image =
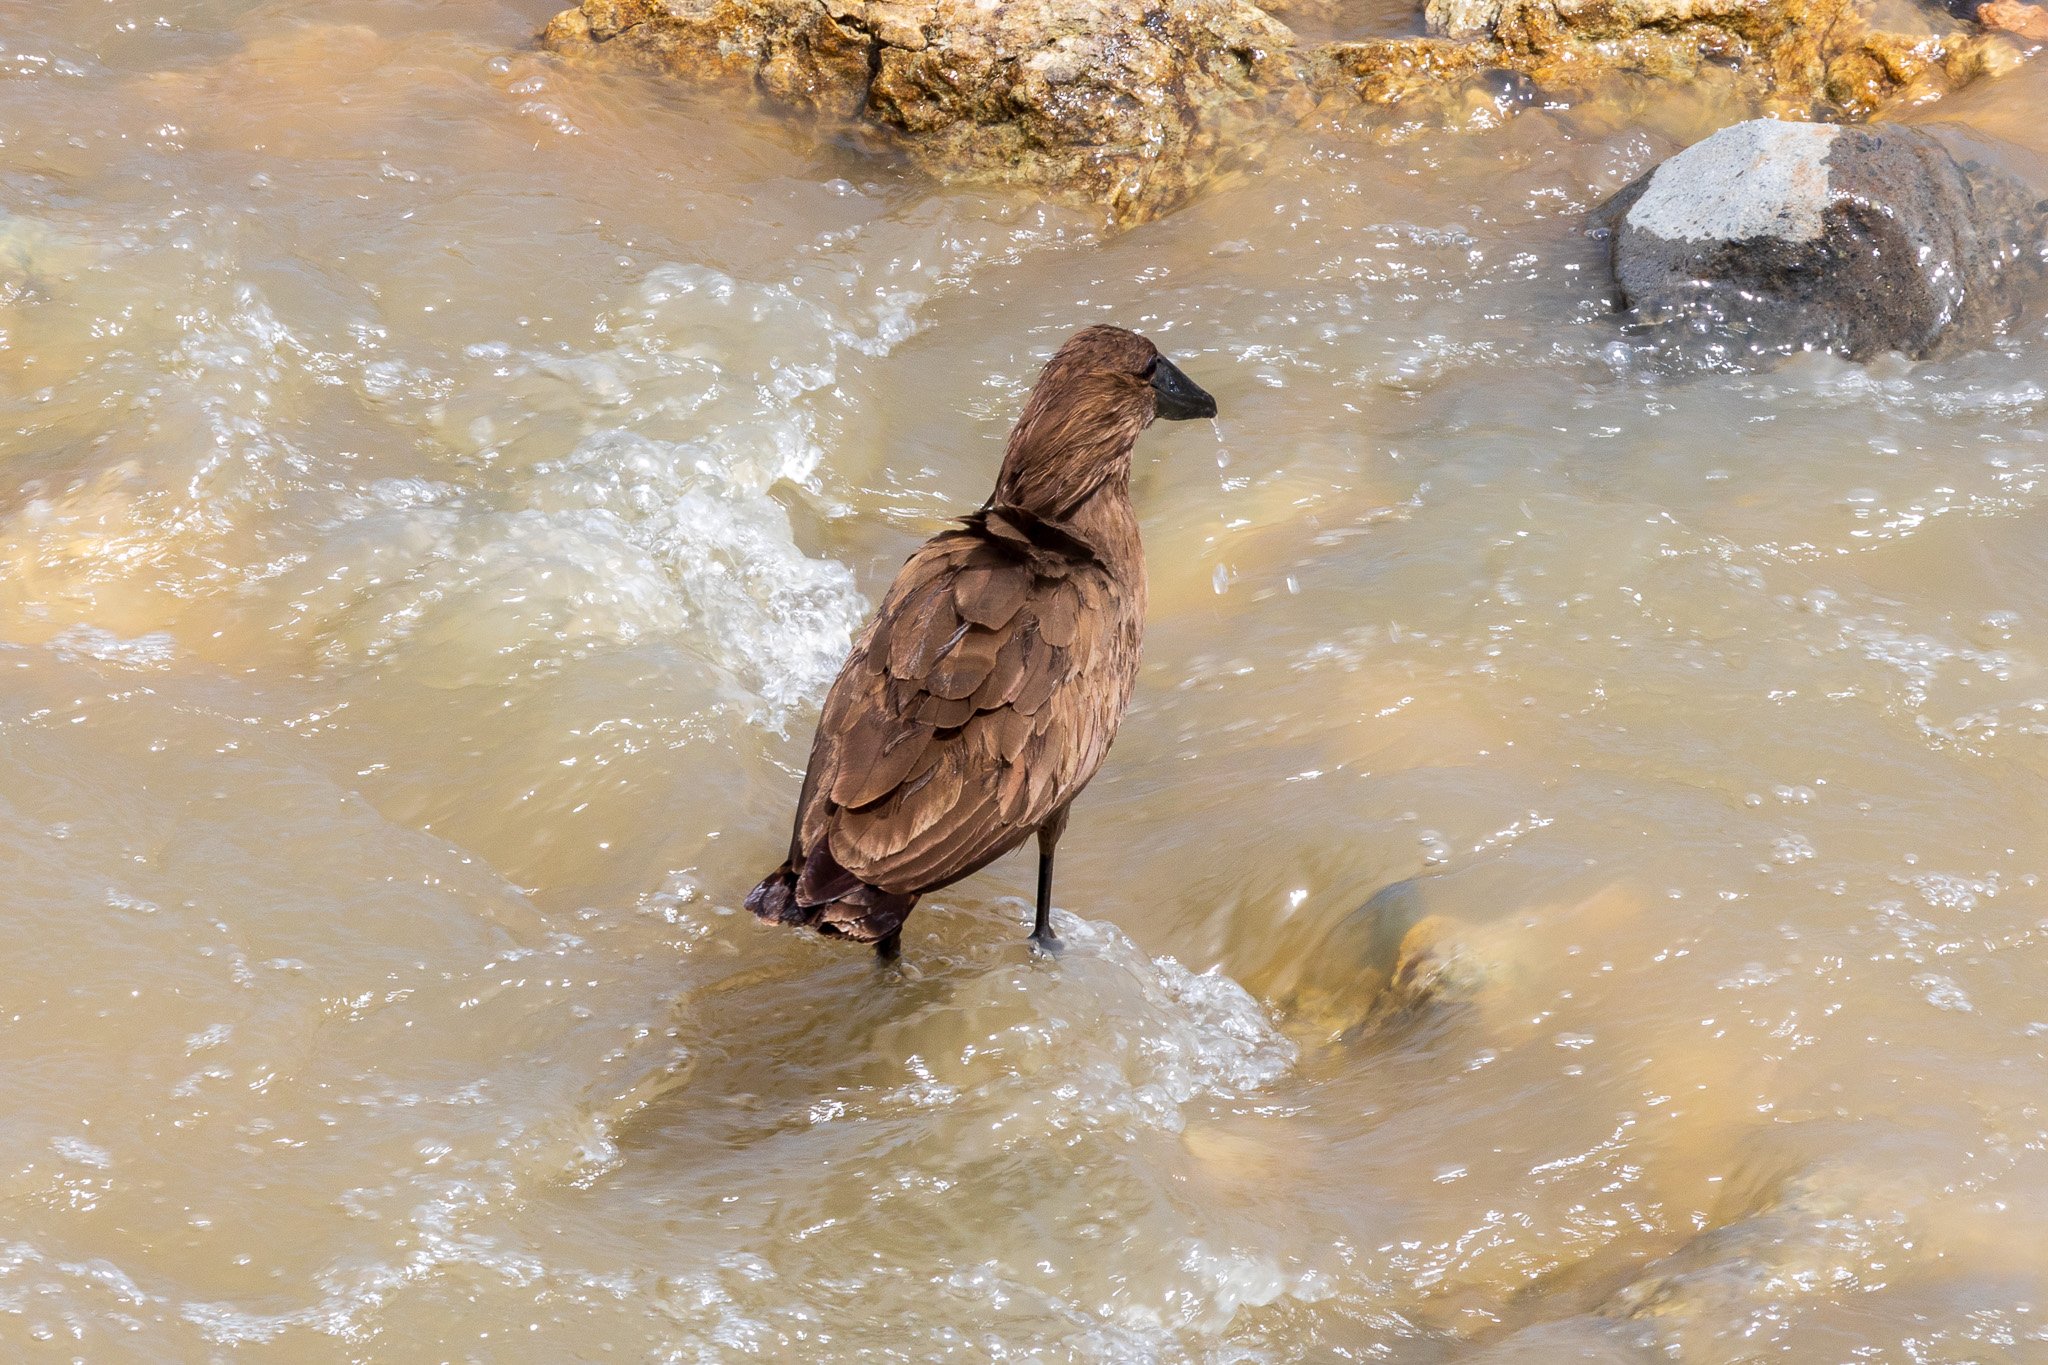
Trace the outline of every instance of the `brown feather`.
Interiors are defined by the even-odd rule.
[[[997,632],[963,625],[964,632],[944,653],[925,680],[925,688],[933,695],[951,700],[971,697],[992,670],[1004,639]]]
[[[973,697],[955,699],[928,693],[920,698],[911,712],[913,718],[941,730],[955,729],[972,719],[979,709]]]
[[[991,630],[998,630],[1008,625],[1026,600],[1031,584],[1032,572],[1024,562],[1013,560],[1006,562],[991,554],[984,561],[969,564],[955,579],[954,594],[957,613],[964,619]]]
[[[857,659],[872,673],[887,674],[890,655],[890,641],[896,614],[888,610],[885,602],[885,609],[879,612],[863,637],[856,642],[853,658],[849,658],[849,666]],[[836,683],[835,690],[828,697],[828,705],[840,696]],[[825,721],[822,713],[820,720],[821,731]]]
[[[1077,602],[1074,594],[1063,585],[1059,589],[1039,595],[1034,605],[1039,637],[1054,647],[1065,648],[1073,644],[1078,622]]]
[[[1004,769],[998,786],[997,807],[1001,819],[1014,826],[1021,825],[1028,806],[1031,770],[1027,764],[1020,762]]]
[[[993,732],[995,749],[1005,764],[1015,763],[1023,751],[1025,743],[1035,732],[1032,717],[1013,708],[1005,708],[989,717],[986,723]]]
[[[885,797],[920,770],[920,761],[933,745],[933,729],[921,723],[896,730],[884,747],[870,760],[852,750],[842,759],[838,776],[834,782],[832,799],[840,805],[852,808],[862,807]]]
[[[1035,713],[1050,699],[1068,676],[1065,651],[1050,648],[1041,654],[1040,659],[1029,671],[1022,686],[1010,704],[1013,708],[1027,716]]]
[[[986,532],[994,538],[1018,549],[1029,551],[1034,547],[1022,521],[1007,514],[1001,508],[990,508],[980,515],[981,523]]]
[[[814,902],[829,901],[847,894],[859,886],[859,879],[832,858],[827,850],[821,847],[812,850],[795,885],[796,899]]]
[[[933,831],[918,852],[899,869],[898,875],[914,885],[961,868],[976,869],[1011,846],[1009,827],[983,819],[954,822],[942,830]]]
[[[1021,629],[1008,632],[988,676],[976,690],[971,700],[976,709],[985,711],[1004,706],[1013,699],[1025,680],[1025,661],[1030,643],[1036,636]]]
[[[928,584],[925,590],[906,602],[907,614],[892,621],[889,671],[899,679],[922,679],[940,654],[954,639],[963,626],[954,609],[951,594],[945,591],[931,591]]]
[[[881,758],[884,750],[900,730],[886,714],[874,709],[855,712],[845,729],[833,737],[831,758],[834,778],[827,790],[830,799],[841,805],[862,804],[856,797],[860,788]]]

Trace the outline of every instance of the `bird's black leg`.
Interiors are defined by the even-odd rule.
[[[1058,941],[1050,926],[1051,894],[1054,848],[1041,840],[1035,925],[1030,938],[1041,950],[1056,951]]]
[[[1050,925],[1052,882],[1055,848],[1067,822],[1067,807],[1062,806],[1039,828],[1038,839],[1040,853],[1035,926],[1030,938],[1036,949],[1049,954],[1056,954],[1061,946]]]
[[[900,956],[901,925],[876,941],[874,946],[878,960],[882,962],[891,962]]]

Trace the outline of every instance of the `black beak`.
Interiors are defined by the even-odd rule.
[[[1156,413],[1159,418],[1167,420],[1183,420],[1215,417],[1218,411],[1215,399],[1191,380],[1163,355],[1157,358],[1151,368],[1151,385],[1155,391]]]

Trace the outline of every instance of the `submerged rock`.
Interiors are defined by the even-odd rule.
[[[1897,126],[1859,128],[1756,120],[1726,128],[1671,158],[1616,196],[1599,214],[1612,233],[1612,266],[1634,324],[1710,361],[1811,349],[1833,349],[1858,360],[1896,349],[1914,357],[1981,342],[2016,313],[2042,269],[2043,213],[2018,180],[1979,161],[1960,162],[1932,135]]]
[[[1279,993],[1281,1006],[1298,1036],[1328,1040],[1352,1038],[1374,1023],[1424,1006],[1469,1003],[1502,982],[1504,960],[1487,927],[1473,924],[1459,913],[1457,897],[1439,880],[1421,876],[1388,885],[1329,927],[1292,981]]]

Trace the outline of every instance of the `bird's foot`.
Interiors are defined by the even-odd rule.
[[[1036,955],[1053,958],[1060,956],[1065,946],[1062,940],[1049,930],[1043,933],[1034,932],[1027,937]]]
[[[901,956],[901,931],[900,927],[876,941],[874,945],[877,961],[885,965],[895,962]]]

